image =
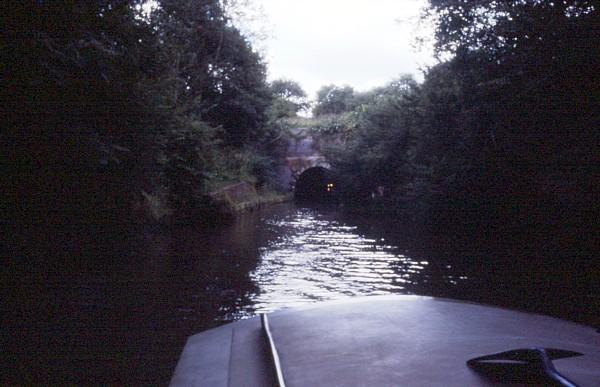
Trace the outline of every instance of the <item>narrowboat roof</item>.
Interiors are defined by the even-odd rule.
[[[470,386],[515,385],[515,381],[528,382],[527,377],[508,380],[499,379],[466,364],[468,360],[484,355],[519,349],[526,352],[534,348],[558,350],[579,355],[553,357],[552,364],[557,372],[577,386],[600,386],[600,334],[593,328],[549,317],[482,305],[428,297],[408,296],[372,296],[339,301],[310,304],[302,308],[282,310],[268,315],[267,335],[260,318],[251,318],[229,324],[189,337],[171,381],[171,386],[245,386],[256,387],[278,385],[277,365],[280,371],[280,384],[288,387],[303,386]]]

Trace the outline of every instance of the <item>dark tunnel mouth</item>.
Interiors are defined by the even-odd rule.
[[[318,166],[309,168],[300,174],[296,182],[294,192],[294,197],[297,202],[302,203],[311,204],[330,203],[334,201],[337,193],[337,182],[332,172],[328,168]]]

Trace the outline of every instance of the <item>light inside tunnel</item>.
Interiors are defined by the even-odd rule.
[[[314,167],[308,169],[301,174],[296,181],[294,194],[297,201],[308,203],[331,202],[334,198],[335,191],[334,188],[336,183],[331,171],[322,167]]]

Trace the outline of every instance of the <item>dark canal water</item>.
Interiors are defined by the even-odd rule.
[[[592,258],[564,248],[549,240],[543,252],[538,248],[543,241],[535,234],[514,243],[498,242],[488,236],[484,242],[468,234],[460,238],[448,230],[452,237],[429,236],[402,222],[345,215],[332,210],[299,208],[292,204],[280,204],[244,214],[231,225],[208,231],[188,228],[148,231],[141,242],[97,231],[85,241],[71,242],[69,246],[58,246],[52,257],[40,262],[21,262],[3,272],[2,345],[7,359],[4,363],[4,384],[17,381],[50,384],[108,384],[167,385],[187,336],[222,323],[311,302],[381,294],[413,294],[457,298],[550,314],[592,324],[598,323],[598,274]],[[536,240],[535,246],[524,241]]]

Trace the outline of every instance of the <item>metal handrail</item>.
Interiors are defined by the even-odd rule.
[[[271,333],[268,318],[266,314],[261,314],[261,321],[263,334],[265,335],[266,340],[269,347],[269,351],[273,368],[274,375],[276,380],[277,386],[281,387],[285,387],[285,383],[277,350]]]

